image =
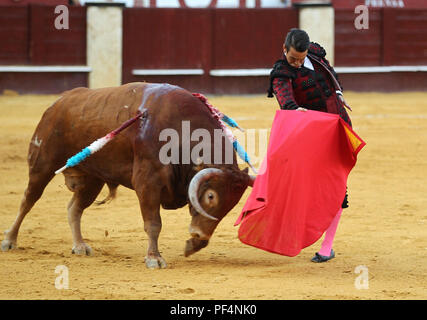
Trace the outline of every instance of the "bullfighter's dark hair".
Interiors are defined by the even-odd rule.
[[[308,34],[303,30],[295,28],[292,28],[287,35],[284,43],[287,50],[289,51],[292,46],[295,50],[299,52],[303,52],[307,50],[310,44],[310,40]]]

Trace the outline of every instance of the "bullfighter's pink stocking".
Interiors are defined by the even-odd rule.
[[[333,242],[337,228],[340,218],[342,212],[342,208],[340,208],[340,209],[332,221],[325,233],[325,237],[322,243],[320,251],[318,253],[323,256],[330,256]]]

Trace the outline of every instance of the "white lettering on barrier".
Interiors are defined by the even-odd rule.
[[[359,15],[355,18],[354,25],[357,30],[369,29],[369,10],[367,6],[363,5],[360,5],[355,8],[354,13]]]
[[[63,5],[59,5],[55,7],[54,13],[59,15],[55,18],[54,25],[57,30],[61,30],[64,29],[68,30],[69,28],[69,10],[67,6]]]

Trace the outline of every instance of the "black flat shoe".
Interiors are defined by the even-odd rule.
[[[330,256],[326,256],[320,255],[320,254],[316,252],[314,257],[310,260],[313,262],[318,263],[325,262],[334,258],[335,257],[335,253],[331,248],[331,252]]]

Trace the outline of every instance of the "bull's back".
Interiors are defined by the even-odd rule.
[[[190,99],[194,99],[189,92],[179,87],[168,84],[146,83],[136,82],[116,87],[95,89],[81,88],[77,88],[66,92],[63,96],[61,103],[58,103],[58,107],[63,112],[67,122],[71,124],[71,129],[78,128],[79,123],[83,125],[86,130],[89,127],[102,127],[112,130],[134,116],[139,112],[147,110],[157,118],[163,114],[168,115],[175,119],[181,116],[184,111],[180,106],[185,98]],[[194,109],[190,112],[194,115]]]
[[[148,121],[141,125],[135,124],[125,130],[98,152],[88,158],[79,165],[80,170],[96,175],[106,181],[122,184],[131,188],[132,165],[134,158],[134,152],[133,148],[136,135],[147,142],[142,153],[150,153],[150,158],[156,158],[159,132],[164,128],[173,128],[180,132],[182,121],[191,119],[196,127],[211,127],[212,118],[203,104],[184,89],[167,84],[131,83],[119,87],[95,89],[78,88],[65,92],[44,115],[39,125],[39,132],[43,130],[50,137],[49,142],[50,152],[56,156],[56,160],[63,165],[66,160],[99,138],[103,137],[139,112],[147,111]]]
[[[64,114],[64,118],[70,126],[69,128],[75,130],[82,126],[86,130],[93,128],[96,132],[96,128],[111,130],[130,118],[133,117],[141,101],[141,94],[144,83],[132,83],[117,87],[96,89],[78,88],[72,90],[65,93],[60,104],[58,106]]]
[[[141,95],[144,83],[131,83],[120,87],[96,89],[78,88],[65,92],[45,113],[36,130],[35,135],[44,136],[48,138],[44,147],[44,154],[49,153],[52,160],[64,165],[66,160],[99,138],[104,136],[135,115],[141,102]],[[82,162],[78,167],[83,171],[94,175],[108,182],[122,184],[130,188],[130,178],[133,158],[131,126],[99,151]]]

